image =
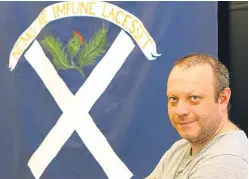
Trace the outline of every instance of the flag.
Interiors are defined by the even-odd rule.
[[[0,112],[1,149],[0,156],[0,178],[7,179],[78,179],[83,178],[100,179],[109,178],[113,179],[144,178],[152,171],[162,156],[179,137],[170,122],[167,113],[166,83],[171,68],[176,59],[193,52],[205,53],[217,57],[217,2],[113,2],[75,1],[73,2],[0,2],[0,52],[1,56],[0,65],[0,81],[1,85],[0,100],[1,105]]]

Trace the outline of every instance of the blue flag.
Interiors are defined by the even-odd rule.
[[[77,1],[73,2],[0,2],[0,52],[1,56],[0,65],[0,80],[1,84],[0,101],[0,143],[1,147],[0,158],[0,179],[100,179],[104,178],[117,179],[144,178],[150,174],[163,155],[179,137],[169,121],[167,113],[166,84],[169,73],[174,61],[183,56],[195,52],[205,53],[217,57],[217,2],[106,2]]]

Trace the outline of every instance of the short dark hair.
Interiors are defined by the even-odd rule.
[[[212,69],[214,77],[215,97],[215,101],[217,102],[220,96],[220,94],[224,89],[225,88],[229,87],[230,83],[229,72],[226,66],[219,61],[219,60],[214,58],[214,57],[204,54],[200,53],[192,53],[177,60],[173,66],[172,71],[176,66],[186,68],[192,67],[198,65],[206,64],[210,66]],[[228,113],[231,107],[230,103],[228,103]]]

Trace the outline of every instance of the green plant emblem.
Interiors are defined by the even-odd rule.
[[[96,61],[96,58],[104,53],[107,42],[107,29],[103,28],[100,28],[92,37],[89,41],[88,43],[84,41],[83,37],[78,31],[74,31],[72,37],[68,42],[66,46],[66,48],[59,38],[56,39],[53,35],[45,36],[45,37],[41,42],[42,45],[52,58],[52,62],[57,69],[60,70],[76,69],[82,76],[83,78],[85,77],[84,72],[84,67],[90,65],[94,65]]]

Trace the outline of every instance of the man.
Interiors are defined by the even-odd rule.
[[[164,155],[152,173],[146,179],[247,179],[248,155],[247,157],[248,145],[247,135],[228,119],[230,95],[231,97],[231,91],[229,87],[229,74],[227,68],[217,60],[205,54],[193,54],[184,57],[176,62],[169,76],[167,84],[168,112],[171,123],[183,139],[176,142]]]

